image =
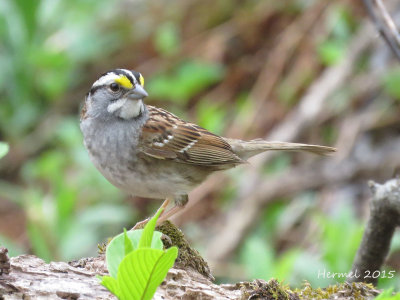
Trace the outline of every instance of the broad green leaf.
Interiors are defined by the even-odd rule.
[[[153,235],[154,230],[156,225],[157,220],[161,213],[162,213],[163,209],[159,209],[155,215],[145,226],[143,230],[143,232],[139,242],[138,248],[150,248],[151,246]]]
[[[164,248],[164,246],[161,239],[162,233],[157,231],[156,230],[153,234],[152,242],[151,243],[151,247],[152,249],[156,249],[163,250]]]
[[[105,287],[116,296],[119,297],[119,289],[118,282],[115,278],[108,276],[99,276],[97,277],[101,280],[101,284]]]
[[[121,300],[150,300],[153,296],[157,288],[164,279],[168,271],[173,265],[178,254],[178,250],[176,247],[172,247],[165,251],[147,248],[141,248],[132,252],[124,258],[118,270],[118,274],[117,278]]]
[[[9,146],[8,144],[4,142],[0,142],[0,159],[5,156],[8,152],[9,150]]]
[[[124,254],[125,256],[129,254],[132,250],[133,252],[133,245],[127,234],[127,232],[125,228],[124,229],[124,251],[125,249]]]
[[[118,267],[125,255],[125,248],[124,233],[121,233],[112,239],[108,246],[107,245],[106,256],[107,268],[109,272],[112,277],[117,278]],[[143,231],[143,229],[138,230],[130,231],[126,233],[128,237],[132,243],[133,250],[138,248],[139,241]],[[156,249],[163,250],[163,245],[161,239],[162,234],[156,231],[153,235],[152,243],[151,244],[151,248]]]

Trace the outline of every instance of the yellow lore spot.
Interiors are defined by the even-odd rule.
[[[140,74],[139,80],[142,87],[144,87],[144,77]]]
[[[125,75],[121,75],[119,78],[115,79],[115,82],[122,86],[123,87],[129,89],[131,89],[133,86],[131,82]]]

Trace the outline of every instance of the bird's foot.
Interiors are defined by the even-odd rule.
[[[167,198],[160,207],[157,211],[157,213],[161,210],[162,210],[160,214],[159,218],[157,221],[157,225],[159,225],[167,219],[162,219],[162,216],[165,215],[165,210],[168,205],[169,205],[171,199]],[[137,223],[131,230],[142,229],[150,220],[150,218],[148,218],[144,220]],[[173,209],[172,207],[167,213]],[[168,216],[167,217],[168,219]]]

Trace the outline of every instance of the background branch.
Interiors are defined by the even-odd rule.
[[[395,56],[400,60],[400,37],[399,32],[396,25],[387,10],[385,6],[381,0],[363,0],[368,12],[378,31],[390,48]]]
[[[354,261],[352,269],[353,274],[358,274],[359,277],[355,276],[351,277],[349,281],[366,282],[376,284],[379,277],[382,277],[380,270],[385,260],[389,250],[392,237],[396,227],[400,225],[400,179],[392,179],[381,185],[371,181],[369,184],[373,197],[370,203],[370,216],[359,248]]]

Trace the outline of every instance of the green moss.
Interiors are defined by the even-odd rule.
[[[313,289],[307,281],[302,289],[296,289],[295,292],[299,295],[301,299],[339,299],[337,298],[346,299],[360,299],[373,298],[380,293],[372,286],[374,285],[360,282],[347,283],[347,282],[334,285],[326,287],[328,288],[320,289],[322,288]]]
[[[380,292],[375,289],[373,285],[364,283],[342,283],[324,288],[319,288],[313,289],[307,281],[302,289],[291,290],[288,286],[278,282],[276,279],[272,279],[267,282],[262,280],[256,280],[252,282],[244,282],[236,284],[236,288],[240,289],[242,293],[242,300],[253,299],[283,300],[312,299],[366,299],[373,298]]]
[[[110,236],[107,240],[107,242],[103,242],[97,245],[98,250],[98,254],[101,255],[105,255],[106,251],[106,249],[109,243],[110,243],[112,239]]]
[[[260,280],[256,280],[252,282],[245,282],[238,284],[242,292],[242,299],[259,299],[282,300],[296,300],[301,299],[295,292],[291,291],[289,287],[280,283],[276,279],[272,279],[267,282]]]
[[[157,230],[163,233],[162,239],[166,249],[172,246],[177,246],[179,250],[178,258],[175,263],[176,266],[183,268],[189,267],[195,270],[206,277],[212,281],[214,281],[214,277],[212,275],[209,267],[207,263],[201,256],[198,251],[192,248],[186,240],[182,231],[169,221],[167,221],[162,224],[156,227],[156,231]]]

